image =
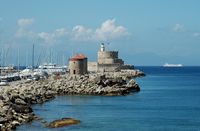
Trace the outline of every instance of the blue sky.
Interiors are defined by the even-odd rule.
[[[200,19],[199,14],[200,10],[199,6],[200,2],[199,0],[128,0],[58,0],[28,0],[20,0],[16,1],[8,0],[0,0],[0,31],[1,63],[5,64],[17,64],[18,53],[20,57],[20,65],[30,65],[31,61],[31,50],[33,42],[36,50],[35,63],[39,64],[49,60],[52,55],[53,62],[62,63],[64,57],[65,62],[73,53],[85,53],[88,57],[90,61],[96,60],[99,44],[102,42],[108,43],[107,48],[111,50],[119,50],[119,56],[124,59],[126,63],[137,65],[162,65],[167,62],[170,63],[180,63],[184,65],[200,65]]]

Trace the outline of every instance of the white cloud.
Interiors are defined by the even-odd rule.
[[[118,26],[115,23],[115,19],[109,19],[102,23],[101,26],[95,29],[87,28],[81,25],[77,25],[75,26],[70,30],[68,30],[65,28],[56,29],[55,31],[51,32],[34,32],[27,28],[28,27],[34,23],[34,19],[32,18],[30,19],[21,19],[17,21],[19,27],[15,34],[16,37],[21,38],[33,38],[43,40],[45,43],[50,44],[56,43],[59,40],[66,39],[74,41],[93,41],[91,42],[98,41],[105,41],[123,38],[129,35],[130,34],[125,27],[121,26],[122,25]]]
[[[33,31],[27,30],[23,28],[20,28],[16,31],[15,36],[15,37],[20,38],[35,38],[36,36],[36,35]]]
[[[23,19],[19,19],[17,22],[18,26],[24,28],[29,26],[33,24],[34,23],[34,19],[32,18],[21,18]]]
[[[110,20],[109,18],[107,21],[106,19],[106,21],[102,23],[101,27],[96,29],[95,34],[95,35],[98,41],[99,40],[103,40],[105,41],[111,39],[115,39],[125,36],[129,35],[129,34],[126,28],[122,26],[116,26],[115,21],[115,19]]]
[[[185,30],[184,26],[180,24],[176,24],[172,29],[172,31],[177,32],[184,32]]]
[[[36,36],[35,32],[31,31],[28,27],[29,27],[34,23],[34,19],[32,18],[22,18],[18,20],[17,21],[18,28],[15,34],[15,37],[20,38],[26,38],[31,39],[29,38],[34,39]]]
[[[197,32],[193,34],[193,36],[198,37],[200,37],[200,33],[197,33]]]
[[[93,33],[92,29],[86,28],[85,27],[81,25],[76,25],[78,26],[73,27],[71,35],[72,39],[72,40],[79,41],[88,41],[93,40],[93,36],[94,32]]]
[[[115,19],[109,19],[102,23],[100,27],[94,30],[87,28],[81,25],[75,26],[72,30],[72,36],[74,40],[83,41],[106,41],[110,40],[117,39],[127,36],[130,34],[125,27],[121,26],[117,26],[115,23]]]
[[[40,33],[34,32],[32,31],[22,27],[19,27],[15,34],[15,37],[18,38],[23,38],[21,39],[25,38],[33,40],[34,39],[36,40],[37,39],[41,40],[48,44],[52,44],[55,43],[55,42],[63,37],[66,37],[67,39],[68,34],[69,34],[65,28],[56,29],[55,31],[51,32],[38,32]]]
[[[55,31],[51,33],[45,32],[41,32],[37,34],[40,39],[44,40],[45,43],[50,44],[57,43],[55,42],[63,37],[66,37],[67,39],[68,34],[67,30],[64,28],[59,28],[61,29],[56,29]]]

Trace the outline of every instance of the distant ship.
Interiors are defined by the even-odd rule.
[[[169,64],[167,63],[162,66],[164,67],[182,67],[184,65],[180,64]]]

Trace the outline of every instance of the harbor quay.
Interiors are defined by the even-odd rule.
[[[136,70],[131,71],[117,72],[108,72],[104,74],[102,73],[94,73],[83,75],[77,76],[73,76],[69,74],[65,74],[58,79],[50,79],[35,81],[31,81],[29,84],[24,81],[18,82],[17,84],[6,86],[0,88],[0,108],[1,106],[0,115],[0,126],[1,130],[15,129],[19,125],[29,122],[37,118],[34,113],[31,107],[32,104],[42,103],[52,99],[58,95],[102,95],[111,96],[122,95],[126,95],[130,93],[140,91],[140,87],[133,78],[134,77],[144,76],[144,73]]]

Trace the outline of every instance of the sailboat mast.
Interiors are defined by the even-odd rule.
[[[32,70],[34,70],[34,45],[33,43],[32,52]]]
[[[63,60],[62,62],[64,67],[65,64],[64,59],[64,53],[62,59],[63,57],[62,61]]]
[[[27,65],[28,61],[27,63],[28,59],[27,61],[28,55],[28,53],[26,49],[25,61],[25,67],[27,68],[28,63]]]
[[[19,73],[19,68],[20,64],[19,63],[20,63],[19,58],[19,47],[18,49],[18,71]]]

